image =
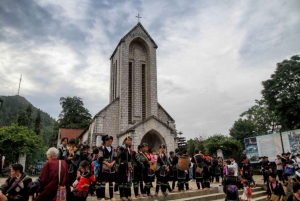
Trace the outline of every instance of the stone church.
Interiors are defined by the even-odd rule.
[[[122,38],[115,49],[110,58],[110,103],[94,116],[89,126],[80,136],[80,141],[91,146],[100,146],[102,142],[100,137],[107,134],[114,137],[113,148],[122,144],[128,134],[133,140],[133,148],[136,149],[138,145],[145,142],[148,143],[149,147],[158,150],[160,144],[165,144],[168,152],[177,148],[176,138],[177,134],[174,120],[157,101],[157,76],[156,53],[157,45],[145,29],[140,22]]]

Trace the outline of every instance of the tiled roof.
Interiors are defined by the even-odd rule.
[[[68,137],[68,139],[73,138],[75,139],[77,137],[84,131],[80,129],[70,129],[60,128],[60,139],[62,139],[64,137]]]

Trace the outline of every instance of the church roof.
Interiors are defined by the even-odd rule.
[[[119,100],[119,98],[117,98],[111,102],[105,107],[94,116],[93,119],[92,118],[88,126],[83,130],[82,131],[80,135],[79,136],[80,139],[89,128],[91,124],[96,118],[98,116],[105,110],[111,106],[113,104]]]
[[[160,107],[171,120],[171,121],[175,121],[165,109],[158,103],[158,107]]]
[[[117,135],[117,137],[119,137],[126,134],[127,133],[133,130],[139,126],[143,124],[152,119],[155,119],[156,120],[165,126],[169,129],[174,132],[176,132],[176,130],[175,129],[171,127],[160,119],[154,115],[151,116],[140,122],[131,127],[125,131]]]
[[[120,41],[116,47],[113,53],[110,58],[111,60],[112,58],[116,52],[119,45],[123,42],[124,42],[126,37],[132,32],[139,27],[141,27],[141,28],[146,34],[150,39],[152,43],[153,43],[155,48],[159,47],[157,45],[150,35],[142,25],[139,21],[136,26],[131,29]]]

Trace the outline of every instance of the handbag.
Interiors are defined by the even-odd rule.
[[[79,182],[77,178],[73,183],[72,185],[75,189],[76,188]]]
[[[196,164],[197,168],[196,166],[196,173],[197,173],[201,174],[203,170],[204,169],[199,167],[195,156],[194,157]]]
[[[270,200],[273,201],[278,201],[279,200],[279,196],[273,193],[272,192]]]
[[[56,196],[56,201],[66,201],[67,194],[66,192],[66,188],[65,186],[61,186],[60,184],[61,170],[61,160],[59,160],[59,169],[58,178],[59,176],[58,182],[59,180],[58,184],[58,188]]]

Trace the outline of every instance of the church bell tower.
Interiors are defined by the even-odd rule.
[[[144,28],[140,22],[121,39],[118,45],[110,58],[111,62],[110,102],[119,99],[120,103],[119,109],[120,113],[120,131],[128,128],[128,126],[133,125],[144,120],[148,117],[153,115],[157,116],[157,78],[156,53],[157,45]]]

